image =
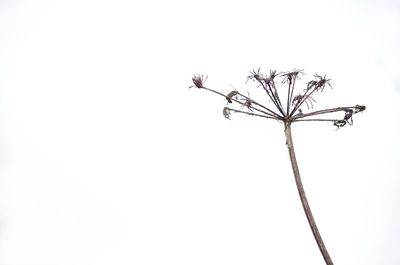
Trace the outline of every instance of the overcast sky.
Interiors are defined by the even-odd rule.
[[[323,261],[306,220],[297,192],[286,148],[282,123],[238,115],[227,120],[222,116],[225,99],[195,88],[190,89],[192,74],[208,74],[207,85],[224,93],[237,89],[255,96],[257,88],[251,82],[244,84],[251,68],[286,70],[305,69],[304,82],[316,73],[325,74],[332,80],[333,89],[320,94],[315,109],[360,104],[368,106],[365,112],[354,117],[354,125],[337,130],[330,124],[293,124],[294,142],[305,188],[318,226],[333,261],[339,265],[399,264],[400,226],[400,103],[400,4],[396,1],[256,1],[177,1],[94,1],[86,0],[54,1],[2,1],[0,8],[0,263],[6,265],[54,264],[95,265],[110,264],[216,264],[299,264],[320,265]]]

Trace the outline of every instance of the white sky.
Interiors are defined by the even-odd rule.
[[[400,264],[400,183],[399,179],[400,87],[400,5],[394,1],[177,1],[4,1],[0,5],[0,261],[4,265],[57,264],[209,264],[323,264],[322,258],[309,228],[299,200],[290,167],[282,126],[277,122],[235,115],[230,122],[222,117],[223,99],[197,89],[189,89],[192,73],[209,74],[208,85],[225,93],[235,88],[255,94],[253,85],[244,83],[248,71],[259,66],[281,70],[303,69],[311,76],[316,72],[331,77],[334,90],[326,90],[316,108],[363,104],[367,106],[366,112],[355,117],[354,126],[336,130],[331,124],[295,124],[293,130],[296,150],[305,187],[316,221],[334,262],[341,265]]]

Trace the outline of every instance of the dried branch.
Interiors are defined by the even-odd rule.
[[[279,120],[277,121],[281,120],[281,119],[271,115],[264,115],[252,112],[248,112],[231,108],[227,107],[224,107],[223,112],[224,117],[230,120],[231,112],[235,112],[252,116],[262,117],[265,118]]]
[[[287,109],[286,113],[289,114],[290,110],[290,102],[292,102],[293,95],[295,83],[297,79],[300,79],[300,75],[304,75],[303,70],[299,70],[295,69],[293,71],[289,72],[285,72],[280,75],[283,77],[282,83],[286,83],[288,84],[287,103]]]
[[[349,113],[346,115],[350,116],[347,118],[351,118],[352,114],[358,113],[363,111],[367,108],[365,106],[359,105],[355,105],[357,106],[345,107],[341,107],[326,109],[312,112],[308,113],[297,114],[293,117],[292,121],[299,119],[307,117],[319,115],[333,113],[338,112],[342,112]],[[351,110],[351,115],[350,113]],[[354,113],[353,111],[354,109]]]
[[[318,91],[322,92],[327,85],[331,87],[332,87],[330,83],[330,79],[326,79],[326,76],[323,77],[317,74],[313,75],[318,79],[307,82],[307,86],[305,90],[304,89],[304,93],[301,97],[301,100],[296,104],[289,116],[293,115],[300,107],[303,103],[311,97],[311,95]]]
[[[195,87],[210,91],[224,97],[228,102],[228,104],[236,103],[242,108],[248,109],[247,111],[224,107],[223,114],[225,118],[230,119],[232,111],[243,114],[281,121],[284,123],[286,140],[293,172],[301,202],[310,227],[323,257],[327,265],[333,265],[332,261],[322,239],[311,211],[302,183],[293,144],[291,132],[291,124],[294,122],[307,122],[311,121],[332,122],[334,126],[341,128],[347,124],[352,125],[354,114],[364,111],[366,107],[362,105],[358,105],[349,107],[341,107],[319,110],[307,113],[302,113],[300,107],[305,103],[308,109],[313,108],[314,97],[312,97],[314,93],[323,91],[326,86],[330,86],[330,80],[326,76],[314,75],[315,79],[306,83],[306,88],[303,92],[294,96],[295,83],[303,74],[302,70],[294,70],[290,72],[285,72],[279,75],[275,70],[270,72],[269,76],[265,76],[260,73],[260,68],[250,72],[246,82],[250,80],[256,81],[266,92],[272,103],[278,109],[278,113],[263,105],[257,102],[249,96],[245,96],[236,90],[231,91],[226,95],[215,90],[207,88],[203,85],[208,78],[201,75],[197,75],[193,76],[192,80]],[[284,112],[283,108],[276,85],[275,79],[278,75],[283,78],[282,83],[288,85],[286,104],[286,111]],[[339,119],[325,118],[312,118],[315,116],[336,113],[340,112],[344,114],[343,118]]]

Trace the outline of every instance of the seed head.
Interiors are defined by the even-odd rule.
[[[226,107],[225,107],[223,109],[223,114],[226,119],[230,119],[230,114],[231,116],[230,109]]]
[[[237,95],[238,95],[239,92],[236,90],[232,90],[234,91],[229,92],[226,97],[227,101],[230,103],[232,103],[232,98]]]
[[[207,75],[204,79],[204,76],[199,74],[200,75],[194,75],[192,78],[193,83],[194,85],[190,87],[196,86],[194,87],[200,88],[204,88],[204,83],[207,79],[208,77]]]

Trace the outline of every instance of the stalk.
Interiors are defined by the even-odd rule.
[[[292,168],[301,202],[310,227],[316,242],[325,261],[326,265],[334,265],[326,248],[319,232],[310,208],[302,183],[294,149],[291,132],[291,123],[303,121],[326,121],[331,122],[338,128],[345,126],[346,124],[353,125],[352,115],[357,113],[362,112],[367,108],[363,105],[358,105],[350,107],[341,107],[319,110],[303,114],[302,112],[298,111],[301,105],[308,100],[313,100],[311,96],[314,92],[323,90],[326,85],[330,86],[329,81],[325,76],[315,75],[316,80],[307,81],[307,87],[300,99],[293,102],[294,85],[298,75],[304,72],[297,70],[276,74],[276,71],[270,71],[270,76],[267,78],[260,74],[260,68],[257,71],[253,70],[246,80],[254,80],[258,82],[266,92],[273,104],[280,112],[275,112],[268,108],[258,103],[249,97],[247,97],[236,91],[232,92],[226,95],[212,89],[207,88],[203,85],[207,78],[202,75],[193,75],[192,80],[195,87],[213,92],[227,99],[229,103],[236,103],[245,108],[249,111],[243,111],[227,107],[223,108],[223,114],[228,120],[231,112],[243,113],[248,115],[273,119],[284,122],[285,130],[285,136]],[[282,83],[288,83],[286,114],[282,105],[276,88],[274,79],[277,75],[283,77]],[[344,113],[344,117],[332,119],[328,118],[312,118],[315,116],[330,113]],[[230,96],[234,92],[232,95],[239,95],[243,98],[237,98]]]
[[[304,211],[313,234],[316,241],[323,257],[327,265],[333,265],[333,263],[326,248],[318,229],[314,219],[310,208],[308,202],[303,186],[301,179],[299,170],[296,158],[292,139],[291,130],[291,121],[285,121],[285,131],[286,141],[290,158],[291,163],[293,172],[295,179],[298,191]]]

